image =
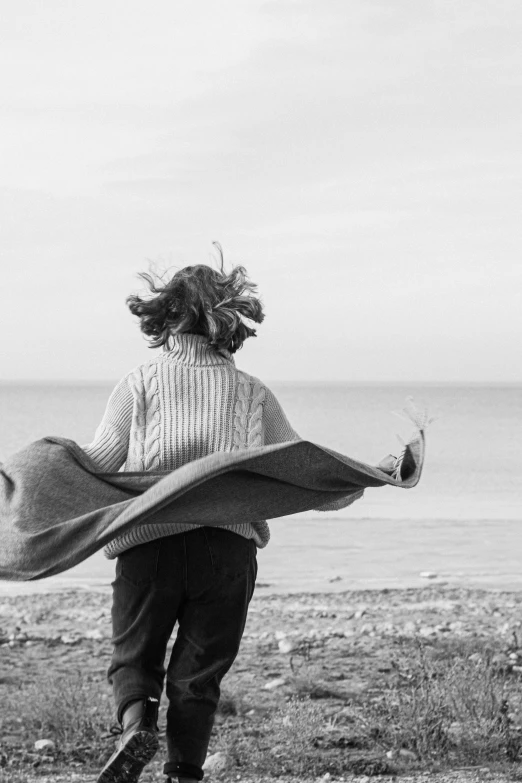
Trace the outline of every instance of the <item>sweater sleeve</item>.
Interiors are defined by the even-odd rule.
[[[264,428],[264,441],[265,445],[270,445],[283,442],[297,440],[301,439],[291,426],[280,404],[275,396],[269,389],[265,387]]]
[[[280,404],[273,393],[266,387],[265,404],[265,445],[301,439],[299,435],[293,430]],[[322,505],[314,510],[319,511],[333,511],[342,509],[350,505],[357,499],[362,496],[362,490],[361,493],[337,500],[333,500]]]
[[[114,472],[120,469],[125,462],[128,454],[129,438],[132,420],[133,406],[133,396],[127,377],[124,377],[116,386],[110,396],[101,422],[96,430],[93,441],[81,447],[86,453],[99,467],[103,472]]]

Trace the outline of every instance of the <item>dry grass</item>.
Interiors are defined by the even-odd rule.
[[[260,770],[272,775],[294,774],[304,777],[331,774],[384,774],[416,769],[447,769],[453,767],[490,765],[511,770],[512,776],[517,777],[522,754],[522,690],[519,677],[495,659],[494,642],[458,641],[431,643],[407,640],[411,648],[401,650],[400,663],[392,661],[392,675],[385,686],[371,689],[343,704],[335,688],[330,691],[324,682],[312,680],[313,661],[293,679],[294,694],[273,713],[248,719],[248,704],[231,708],[232,696],[227,694],[227,715],[221,723],[215,748],[226,752],[229,759],[228,772],[250,773]],[[336,702],[337,712],[332,712],[332,699]]]
[[[359,709],[352,709],[352,722],[366,738],[385,748],[395,750],[409,750],[424,762],[452,762],[460,764],[478,764],[493,761],[518,762],[522,752],[522,692],[515,677],[496,664],[490,647],[483,645],[480,651],[475,648],[475,652],[452,650],[434,649],[418,644],[416,657],[408,664],[394,664],[397,679],[381,692],[364,704],[364,716]]]
[[[411,769],[437,769],[471,765],[502,764],[514,775],[522,755],[522,692],[520,675],[499,662],[495,652],[496,640],[467,642],[436,640],[430,642],[407,639],[398,646],[396,657],[390,656],[390,672],[385,682],[371,683],[358,696],[342,694],[340,686],[322,677],[311,655],[299,671],[288,668],[289,689],[279,691],[277,707],[262,691],[248,695],[230,686],[224,689],[210,752],[225,751],[229,763],[220,778],[238,774],[245,778],[260,773],[274,777],[289,774],[305,779],[326,774],[384,774]],[[24,778],[17,770],[35,764],[34,741],[39,738],[51,738],[56,744],[56,762],[92,767],[113,749],[107,734],[114,717],[105,682],[84,682],[80,672],[72,677],[51,676],[11,694],[0,717],[0,761],[8,751],[11,771],[0,769],[0,783],[21,783]]]
[[[36,683],[24,686],[15,693],[11,693],[4,702],[0,720],[0,749],[11,757],[34,765],[38,758],[34,753],[34,742],[39,739],[51,739],[55,744],[55,750],[52,754],[56,759],[82,763],[96,760],[112,746],[108,738],[108,730],[113,721],[112,707],[104,683],[85,681],[79,671],[77,674],[64,677],[55,674],[47,676]],[[9,752],[7,746],[6,737],[9,741]]]

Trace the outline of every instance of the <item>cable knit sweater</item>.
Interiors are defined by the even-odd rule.
[[[111,394],[102,420],[91,443],[82,447],[103,472],[125,471],[174,470],[184,464],[218,451],[231,451],[299,439],[274,395],[261,381],[237,369],[232,355],[226,350],[218,351],[208,344],[205,337],[193,334],[175,335],[172,349],[137,367],[122,378]],[[104,550],[106,557],[112,558],[135,545],[168,535],[187,531],[199,525],[166,523],[141,524],[113,541]],[[250,524],[222,526],[247,538],[253,538],[259,548],[265,547],[271,537],[266,520]]]

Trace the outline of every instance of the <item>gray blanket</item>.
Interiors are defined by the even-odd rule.
[[[424,437],[422,431],[407,447],[398,481],[380,469],[360,462],[308,441],[295,441],[232,452],[218,452],[187,464],[171,472],[131,472],[101,473],[77,444],[64,438],[46,437],[31,444],[0,465],[0,580],[35,580],[65,571],[87,558],[117,536],[138,524],[168,520],[209,525],[231,524],[285,516],[312,509],[334,500],[360,498],[365,488],[389,485],[410,488],[419,482],[424,456]]]

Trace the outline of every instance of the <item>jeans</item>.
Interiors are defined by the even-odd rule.
[[[117,560],[112,612],[114,649],[108,677],[113,689],[119,721],[126,706],[131,701],[150,696],[160,699],[166,673],[166,693],[169,703],[167,713],[167,748],[170,762],[186,764],[201,768],[206,756],[220,694],[220,682],[237,656],[257,575],[256,544],[231,531],[213,527],[200,527],[191,531],[154,540],[125,551]],[[167,669],[164,665],[167,645],[177,620],[178,629]]]

